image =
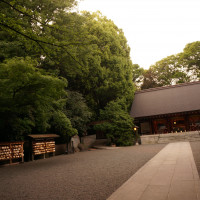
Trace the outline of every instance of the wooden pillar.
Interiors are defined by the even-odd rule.
[[[34,153],[33,142],[32,140],[31,152],[32,156],[31,154],[32,158],[32,162],[34,159]]]
[[[166,118],[167,124],[167,129],[168,133],[171,133],[171,129],[172,131],[171,126],[171,121],[169,117]]]
[[[21,156],[22,160],[22,164],[24,161],[24,150],[23,145],[24,147],[24,142],[21,142],[21,154],[22,158]]]
[[[170,116],[169,121],[170,133],[174,132],[173,131],[172,122],[172,118]]]
[[[138,124],[139,130],[139,131],[140,136],[142,134],[141,131],[141,122],[139,120]]]
[[[152,119],[149,120],[150,128],[150,133],[153,134],[154,134],[153,121]]]
[[[185,116],[185,123],[186,131],[190,131],[189,120],[189,115],[187,113]]]
[[[11,153],[10,154],[10,164],[12,164],[12,156],[13,152],[12,147],[10,142],[9,147]]]
[[[44,139],[43,141],[45,145],[45,152],[43,156],[44,160],[46,157],[47,145],[47,139]]]

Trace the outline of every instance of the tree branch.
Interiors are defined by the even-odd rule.
[[[76,62],[82,67],[84,67],[81,63],[74,58],[66,49],[65,47],[67,46],[63,45],[63,46],[47,42],[33,38],[17,30],[12,27],[11,27],[6,24],[4,24],[0,22],[0,25],[4,26],[4,27],[9,29],[29,39],[30,40],[31,40],[37,43],[37,44],[41,43],[49,45],[56,47],[58,47],[64,49],[65,49],[66,53]],[[39,45],[40,47],[42,46],[40,45]]]
[[[20,10],[14,6],[7,2],[3,0],[0,0],[2,2],[6,4],[18,12],[28,17],[32,20],[34,20],[42,25],[55,30],[64,32],[66,32],[61,29],[56,28],[52,26],[50,26],[40,21],[34,17],[33,17],[30,15]],[[77,43],[70,43],[64,46],[77,45],[87,45],[89,44]]]

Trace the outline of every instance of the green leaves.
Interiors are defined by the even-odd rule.
[[[51,60],[55,59],[54,58],[54,52],[64,49],[74,62],[78,62],[68,50],[68,43],[77,43],[69,35],[73,36],[74,32],[72,33],[71,29],[73,30],[74,27],[79,27],[74,22],[73,14],[67,13],[66,11],[74,7],[78,3],[74,0],[64,0],[54,1],[50,0],[46,1],[41,1],[37,0],[33,1],[24,1],[20,0],[11,2],[7,0],[0,1],[0,22],[1,32],[6,32],[8,37],[13,38],[17,41],[19,41],[23,47],[24,54],[33,57],[37,57],[37,59],[41,61],[41,54],[43,57],[47,57]],[[58,24],[61,26],[57,26],[57,22],[64,20],[68,21],[68,26],[70,23],[71,28]],[[62,36],[64,32],[65,39],[64,43],[60,40]]]
[[[63,112],[58,110],[53,113],[52,118],[51,124],[53,127],[54,133],[55,133],[59,134],[62,138],[65,143],[66,141],[67,135],[69,136],[73,136],[79,133],[78,132],[74,127],[73,129],[70,119],[68,118],[67,117]]]
[[[160,61],[156,62],[156,64],[151,66],[144,74],[144,79],[143,84],[141,88],[144,89],[160,86],[171,85],[181,83],[194,81],[198,81],[200,77],[200,42],[195,42],[193,43],[187,44],[185,48],[181,53],[174,55],[169,56],[165,58]]]
[[[129,108],[131,104],[135,88],[133,82],[133,73],[134,67],[131,62],[130,57],[130,50],[123,32],[115,24],[100,13],[92,13],[84,12],[82,13],[70,12],[78,2],[74,0],[60,0],[54,1],[50,0],[44,1],[39,0],[15,1],[4,0],[0,2],[0,74],[0,88],[1,92],[0,97],[0,128],[3,132],[1,138],[10,140],[23,137],[30,132],[35,133],[43,133],[52,131],[61,135],[65,138],[67,134],[71,136],[78,132],[80,136],[86,133],[86,125],[94,114],[93,119],[99,118],[100,110],[105,108],[109,102],[113,102],[122,97]],[[127,124],[128,108],[124,113],[119,109],[119,113],[113,112],[116,116],[120,115],[115,122],[115,129],[127,128]],[[68,98],[66,94],[66,87],[70,91]]]
[[[126,146],[133,145],[134,143],[133,126],[134,126],[133,122],[133,118],[129,115],[126,101],[123,99],[119,99],[116,101],[112,101],[108,103],[104,110],[101,110],[100,115],[100,120],[104,121],[104,123],[95,126],[96,130],[100,130],[106,133],[108,139],[110,139],[112,144],[113,143],[119,146]]]
[[[92,115],[92,113],[88,107],[85,100],[81,94],[77,92],[69,91],[68,92],[68,96],[66,106],[66,112],[65,110],[66,115],[70,120],[72,124],[72,126],[78,130],[79,136],[84,136],[82,135],[86,134],[87,128],[87,124],[90,120]]]
[[[14,58],[3,62],[5,63],[0,64],[0,122],[1,120],[0,128],[0,132],[2,132],[1,139],[4,140],[14,140],[20,136],[21,137],[25,136],[33,130],[36,132],[46,132],[51,126],[49,121],[54,113],[58,108],[62,109],[62,102],[61,100],[66,98],[65,86],[66,88],[67,84],[64,79],[59,79],[55,77],[47,75],[43,70],[38,69],[35,67],[36,63],[29,58]],[[61,107],[58,106],[60,103]]]
[[[133,67],[129,57],[130,50],[127,44],[126,38],[121,30],[110,20],[103,16],[99,12],[93,13],[84,12],[83,15],[85,22],[83,27],[88,36],[88,38],[93,44],[87,46],[87,48],[85,49],[78,50],[78,55],[82,54],[81,55],[82,62],[86,65],[83,67],[77,68],[71,72],[72,69],[66,69],[67,72],[65,77],[69,80],[69,88],[72,90],[81,91],[85,97],[91,107],[98,115],[99,109],[103,109],[107,104],[109,102],[123,96],[128,99],[132,99],[134,91],[134,86],[132,81]]]
[[[191,79],[195,80],[200,80],[200,41],[198,41],[191,43],[187,44],[182,53],[180,53],[180,58],[179,63],[180,61],[181,65],[185,67],[188,73],[191,77]]]

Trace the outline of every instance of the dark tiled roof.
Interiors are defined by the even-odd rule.
[[[135,93],[135,95],[132,106],[131,111],[131,116],[135,118],[142,117],[152,116],[166,114],[183,112],[200,110],[200,81],[196,82],[194,82],[181,84],[177,85],[161,87],[148,89],[139,91]]]

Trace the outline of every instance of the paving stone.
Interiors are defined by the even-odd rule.
[[[195,186],[195,182],[193,181],[175,181],[173,182],[172,182],[169,193],[168,200],[197,200],[197,196]]]
[[[147,187],[147,188],[142,195],[141,194],[140,200],[165,200],[167,198],[168,192],[168,188],[164,186],[157,186],[151,185]]]
[[[170,143],[164,148],[154,157],[137,172],[134,176],[130,178],[132,181],[128,181],[114,193],[109,199],[110,200],[126,199],[137,200],[156,200],[200,200],[200,182],[199,177],[189,142],[177,142],[175,143]],[[139,184],[140,189],[138,193],[136,188],[131,189],[131,185],[135,185]]]

